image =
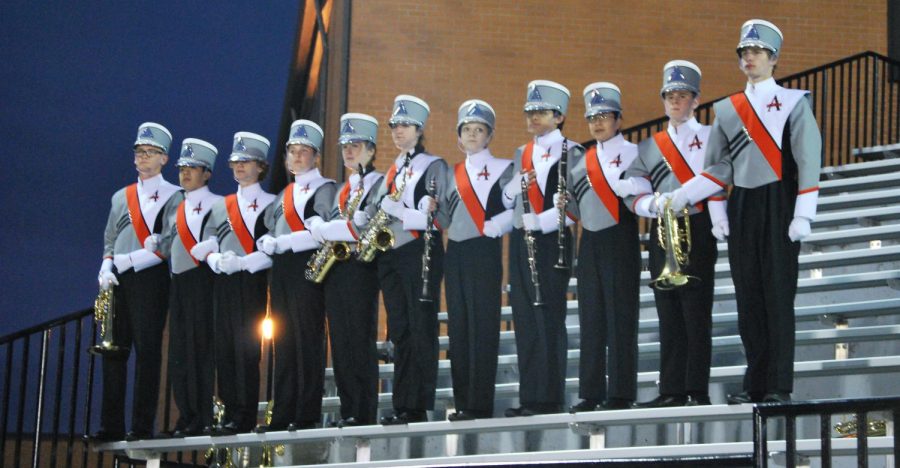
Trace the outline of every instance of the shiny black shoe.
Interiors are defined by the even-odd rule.
[[[589,399],[585,399],[578,403],[569,407],[568,412],[574,414],[580,412],[594,411],[598,410],[602,402],[598,400]]]
[[[153,439],[153,434],[149,432],[145,431],[139,431],[133,430],[125,434],[125,441],[129,442],[133,442],[135,441]]]
[[[617,398],[611,398],[602,402],[602,403],[599,409],[606,410],[614,410],[631,409],[634,401],[630,400]]]
[[[362,424],[356,417],[350,416],[352,417],[344,418],[340,419],[337,423],[338,428],[350,427],[361,426]]]
[[[471,411],[459,410],[449,415],[447,419],[452,422],[463,421],[467,421],[474,420],[478,417]]]
[[[763,396],[762,401],[764,403],[785,403],[791,401],[791,397],[790,393],[784,392],[771,392],[773,393],[768,393]]]
[[[263,424],[262,425],[258,425],[254,428],[253,428],[252,432],[257,433],[263,433],[270,432],[283,431],[288,430],[290,425],[278,424],[271,424],[267,425]]]
[[[407,410],[396,413],[392,416],[382,418],[380,422],[383,425],[401,425],[419,422],[427,422],[427,416],[425,410]]]
[[[519,407],[515,407],[506,409],[504,413],[505,417],[510,417],[529,416],[533,414],[529,410],[528,414],[522,414],[527,410],[523,405]]]
[[[711,402],[709,396],[704,394],[705,395],[689,395],[685,406],[702,406],[711,405]]]
[[[211,436],[223,436],[234,435],[240,432],[237,422],[231,421],[226,423],[221,426],[215,426],[211,428]]]
[[[85,438],[88,442],[95,443],[101,443],[124,440],[125,436],[123,433],[101,430],[100,430],[92,434],[85,436]]]
[[[674,407],[685,406],[688,400],[686,396],[682,395],[661,395],[652,400],[644,402],[637,402],[633,404],[633,408],[651,408]]]
[[[763,400],[758,394],[745,391],[735,394],[728,394],[726,398],[726,402],[730,405],[759,403]]]
[[[288,431],[292,431],[312,429],[316,428],[316,422],[293,422],[287,425],[285,429]]]

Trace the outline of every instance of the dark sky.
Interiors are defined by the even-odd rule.
[[[4,0],[0,5],[0,139],[0,155],[5,169],[0,170],[0,276],[0,336],[90,306],[97,292],[96,274],[101,261],[103,232],[113,192],[136,179],[131,151],[138,125],[146,120],[161,123],[174,133],[173,149],[189,136],[209,141],[219,148],[220,156],[210,187],[217,193],[232,192],[235,188],[225,161],[235,131],[251,131],[276,140],[299,12],[298,0],[255,2],[156,1],[94,2]],[[174,163],[175,149],[163,174],[170,182],[178,184]]]

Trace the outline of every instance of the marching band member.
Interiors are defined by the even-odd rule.
[[[637,335],[639,312],[639,291],[641,264],[637,220],[611,188],[637,156],[637,146],[625,139],[619,130],[622,122],[621,92],[613,83],[599,82],[587,86],[583,93],[589,130],[597,142],[572,169],[570,190],[575,202],[573,207],[582,224],[577,270],[580,335],[579,392],[582,401],[569,408],[570,412],[629,408],[635,399],[637,386]]]
[[[667,290],[654,288],[654,297],[659,318],[660,356],[659,396],[651,401],[637,403],[635,407],[659,407],[710,404],[708,393],[711,358],[711,334],[714,285],[714,272],[717,256],[716,235],[725,240],[718,227],[727,224],[724,197],[714,196],[708,201],[689,207],[690,239],[691,247],[687,262],[680,268],[684,274],[696,278],[685,285]],[[675,60],[663,66],[663,84],[660,92],[669,121],[667,129],[640,143],[638,159],[626,173],[627,179],[620,180],[617,190],[628,199],[630,207],[639,215],[651,218],[649,250],[650,278],[660,277],[666,263],[666,252],[660,245],[658,238],[658,215],[665,200],[655,200],[654,193],[670,192],[702,171],[711,127],[699,124],[693,113],[699,104],[701,70],[691,62]],[[680,211],[675,216],[684,216]]]
[[[116,344],[125,348],[134,347],[136,358],[134,374],[134,397],[132,407],[132,429],[124,438],[129,441],[152,438],[159,394],[162,338],[166,320],[169,285],[169,273],[162,254],[156,247],[161,241],[154,236],[162,232],[163,222],[183,199],[178,187],[164,180],[160,172],[168,160],[168,152],[172,139],[171,133],[159,124],[148,122],[140,125],[134,147],[134,161],[138,176],[137,182],[118,191],[113,195],[104,240],[104,257],[98,277],[101,288],[107,289],[115,285],[114,296],[117,307],[115,313]],[[103,390],[101,414],[101,427],[91,438],[103,441],[123,439],[125,425],[125,398],[128,356],[103,355]]]
[[[794,299],[797,287],[800,241],[810,234],[810,223],[815,218],[821,160],[821,136],[809,103],[808,91],[786,89],[778,86],[772,76],[780,54],[783,36],[779,29],[768,21],[753,19],[744,23],[737,49],[740,67],[748,80],[745,90],[714,104],[716,115],[706,152],[705,171],[672,193],[673,209],[695,203],[734,184],[727,208],[727,218],[718,229],[728,237],[730,267],[735,286],[739,329],[748,362],[741,393],[727,396],[730,404],[789,401],[793,386],[794,336]]]
[[[400,153],[379,188],[380,208],[393,217],[389,226],[394,236],[394,246],[377,257],[379,281],[386,309],[390,339],[394,346],[393,415],[382,418],[381,423],[388,425],[427,421],[426,411],[433,409],[436,389],[438,352],[438,324],[437,319],[444,254],[440,231],[436,231],[430,250],[428,277],[431,297],[423,298],[422,258],[425,247],[423,231],[427,228],[428,212],[435,210],[435,201],[444,197],[448,167],[442,158],[425,152],[423,132],[430,110],[426,102],[414,96],[400,95],[395,100],[389,123],[394,143]],[[434,194],[429,196],[428,187],[434,181]],[[436,225],[445,227],[446,223],[436,219]],[[402,194],[394,201],[402,187]]]
[[[510,237],[509,256],[510,300],[513,312],[520,379],[520,407],[506,409],[506,417],[560,412],[565,399],[565,376],[567,364],[566,297],[570,275],[570,270],[554,268],[559,256],[558,212],[554,202],[559,180],[557,165],[562,157],[564,142],[567,147],[567,164],[570,168],[583,156],[584,150],[578,143],[566,139],[560,131],[566,115],[570,94],[564,86],[550,81],[538,80],[529,83],[524,107],[526,127],[534,139],[516,150],[514,161],[514,178],[504,187],[503,201],[507,208],[515,207],[515,227]],[[563,235],[566,258],[571,258],[572,232],[565,227]],[[530,213],[524,213],[521,184],[524,179],[527,185]],[[536,258],[530,258],[525,230],[533,233]],[[543,297],[543,305],[536,305],[536,286]],[[539,284],[534,283],[529,261],[534,265]],[[575,223],[567,215],[563,222],[566,227]]]
[[[202,429],[213,424],[210,397],[214,392],[214,373],[215,367],[213,341],[213,289],[215,275],[205,263],[190,254],[191,248],[206,240],[203,235],[212,205],[220,201],[222,197],[211,192],[208,187],[218,150],[210,143],[188,137],[182,143],[180,157],[177,162],[180,183],[185,192],[185,197],[167,224],[171,245],[164,250],[169,254],[172,275],[170,305],[168,367],[168,378],[172,386],[173,396],[180,413],[173,432],[173,437],[202,435]]]
[[[378,356],[377,352],[378,302],[378,280],[376,264],[363,262],[353,256],[345,261],[336,261],[324,281],[325,302],[335,381],[341,404],[340,419],[333,424],[339,427],[375,424],[377,420],[378,400]],[[375,118],[365,114],[349,113],[341,117],[339,144],[345,168],[350,171],[350,176],[334,198],[330,221],[314,228],[313,234],[327,241],[348,243],[352,251],[360,233],[375,210],[374,195],[384,175],[374,171],[378,124]]]
[[[265,225],[265,211],[269,209],[275,196],[264,191],[259,184],[268,171],[267,155],[270,143],[266,138],[250,132],[239,132],[234,135],[232,152],[229,159],[234,178],[239,184],[238,190],[213,206],[204,233],[205,238],[215,237],[217,241],[197,244],[191,251],[192,257],[205,259],[212,270],[217,274],[214,286],[214,333],[216,370],[219,396],[225,405],[225,421],[216,434],[231,434],[250,431],[255,427],[260,383],[259,364],[261,353],[259,326],[266,313],[267,297],[267,280],[265,270],[271,267],[272,261],[264,252],[257,250],[257,242],[268,230]]]
[[[263,235],[257,242],[259,250],[273,257],[270,281],[271,314],[280,332],[274,340],[275,359],[274,364],[275,380],[271,424],[256,427],[257,432],[313,428],[321,418],[321,409],[324,386],[326,351],[325,336],[325,310],[323,285],[306,279],[305,274],[309,260],[316,252],[320,244],[313,238],[311,229],[328,220],[335,191],[335,182],[322,176],[317,167],[324,133],[317,124],[308,120],[296,120],[291,126],[286,147],[285,166],[295,179],[276,198],[271,209],[266,211],[265,221],[269,234]]]
[[[513,211],[502,204],[502,189],[512,178],[512,160],[494,158],[488,147],[494,132],[495,112],[489,104],[480,100],[468,100],[458,108],[457,132],[460,146],[466,154],[466,160],[455,166],[447,181],[447,198],[439,205],[449,219],[448,234],[449,239],[445,260],[446,293],[448,316],[449,354],[456,412],[447,417],[452,421],[492,417],[500,326],[502,267],[502,235],[512,230]]]

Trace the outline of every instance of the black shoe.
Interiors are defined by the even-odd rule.
[[[223,436],[234,435],[240,432],[238,424],[234,420],[226,423],[221,426],[215,426],[211,428],[211,436]]]
[[[600,409],[607,410],[617,410],[628,409],[632,408],[633,402],[632,400],[623,399],[619,398],[611,398],[602,402]]]
[[[596,411],[601,404],[601,401],[592,399],[585,399],[578,403],[569,407],[569,413],[574,414],[578,412]]]
[[[476,415],[470,411],[460,410],[453,413],[448,416],[448,420],[453,422],[460,421],[467,421],[476,419]]]
[[[711,405],[711,402],[709,396],[704,394],[705,395],[688,395],[688,399],[684,406],[700,406]]]
[[[312,429],[316,428],[316,422],[294,422],[287,425],[285,429],[288,431],[292,431]]]
[[[252,429],[252,432],[257,433],[261,433],[281,431],[289,430],[290,425],[278,424],[269,424],[267,425],[263,424],[259,425]]]
[[[523,405],[519,407],[511,408],[506,409],[504,413],[505,417],[510,417],[529,416],[533,414],[529,410],[529,414],[522,414],[527,410]]]
[[[382,418],[380,422],[383,425],[401,425],[419,422],[427,422],[427,416],[425,410],[407,410],[396,413],[392,416]]]
[[[764,403],[785,403],[791,401],[791,397],[790,393],[786,392],[771,392],[773,393],[768,393],[763,396],[762,401]]]
[[[652,400],[644,402],[637,402],[632,406],[635,408],[653,408],[672,407],[685,406],[688,400],[686,396],[682,395],[661,395]]]
[[[337,421],[336,427],[340,428],[347,427],[361,426],[363,424],[356,418],[352,416],[347,418],[343,418]]]
[[[181,438],[199,436],[204,434],[207,428],[202,428],[199,426],[192,426],[194,425],[181,429],[177,429],[171,433],[171,438]]]
[[[735,394],[728,394],[726,398],[727,404],[731,405],[742,404],[760,403],[762,399],[758,394],[745,391]]]
[[[94,443],[101,443],[124,440],[124,435],[123,433],[107,431],[103,430],[100,430],[92,434],[85,436],[88,441]]]
[[[152,433],[145,431],[134,430],[129,432],[125,436],[125,441],[132,442],[140,440],[144,440],[153,439]]]

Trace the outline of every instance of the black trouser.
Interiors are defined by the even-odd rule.
[[[215,345],[218,394],[225,405],[225,420],[236,423],[240,432],[247,432],[256,425],[260,382],[259,364],[261,355],[260,323],[265,318],[267,283],[266,272],[251,273],[241,271],[230,275],[218,274],[214,285]]]
[[[213,341],[213,287],[215,275],[204,262],[197,267],[172,276],[171,285],[169,332],[168,379],[172,387],[174,400],[179,410],[179,417],[175,426],[176,430],[193,429],[201,429],[212,424],[212,398],[214,394],[214,381],[215,369]]]
[[[717,256],[716,238],[711,235],[711,221],[707,211],[690,216],[691,248],[688,264],[680,269],[683,273],[698,278],[687,285],[666,291],[654,290],[655,301],[659,320],[660,350],[660,379],[659,390],[661,395],[681,396],[689,394],[695,396],[708,394],[711,357],[711,317],[714,289],[714,273]],[[658,278],[665,264],[665,252],[659,245],[657,235],[657,220],[651,223],[649,253],[651,278]]]
[[[439,344],[437,315],[440,304],[440,283],[443,271],[444,250],[440,235],[436,233],[433,239],[429,280],[433,301],[427,302],[420,301],[422,289],[422,256],[424,245],[423,236],[395,249],[379,254],[378,260],[378,275],[386,309],[390,339],[394,345],[393,407],[396,411],[413,410],[433,410],[435,398]]]
[[[378,403],[378,357],[376,344],[378,320],[378,282],[377,269],[375,263],[361,263],[354,258],[343,262],[335,262],[324,283],[325,306],[327,314],[335,381],[341,404],[341,418],[355,417],[361,424],[375,424],[377,415]]]
[[[493,413],[500,325],[502,267],[502,242],[500,238],[478,237],[459,242],[448,241],[445,277],[448,316],[449,354],[451,365],[454,399],[457,410],[471,411],[486,416]]]
[[[114,330],[115,344],[124,347],[133,347],[135,355],[134,385],[132,411],[132,430],[141,433],[152,433],[157,409],[160,383],[162,336],[166,321],[169,284],[169,273],[167,264],[163,263],[138,272],[131,269],[123,273],[115,273],[120,284],[114,290],[115,309]],[[112,433],[123,433],[125,426],[125,402],[127,375],[127,357],[121,358],[103,357],[103,395],[101,417],[101,430]]]
[[[745,391],[759,393],[792,392],[795,329],[794,314],[794,302],[797,286],[800,243],[791,241],[788,236],[788,229],[793,216],[797,185],[776,182],[753,189],[735,187],[730,196],[727,210],[730,224],[729,257],[736,295],[739,330],[746,354],[748,365],[743,385]]]
[[[567,336],[565,323],[567,311],[566,296],[571,270],[554,268],[558,258],[557,233],[542,234],[534,233],[536,248],[536,261],[543,302],[543,306],[533,306],[535,291],[530,272],[526,245],[522,229],[514,229],[510,236],[509,265],[510,295],[515,331],[520,383],[519,388],[520,405],[529,406],[561,406],[565,399],[565,383],[567,363]],[[566,232],[567,258],[571,259],[572,243],[571,231]]]
[[[298,253],[290,252],[274,255],[271,271],[271,313],[276,325],[274,371],[274,406],[271,424],[275,428],[287,426],[291,422],[306,424],[318,422],[321,418],[321,412],[326,362],[325,323],[325,310],[323,286],[304,279],[308,261],[315,249]]]
[[[636,396],[637,374],[637,339],[639,312],[639,295],[641,262],[637,224],[633,216],[624,212],[618,224],[596,232],[583,229],[580,240],[577,273],[580,335],[579,396],[584,399],[601,401],[610,398],[634,401]]]

